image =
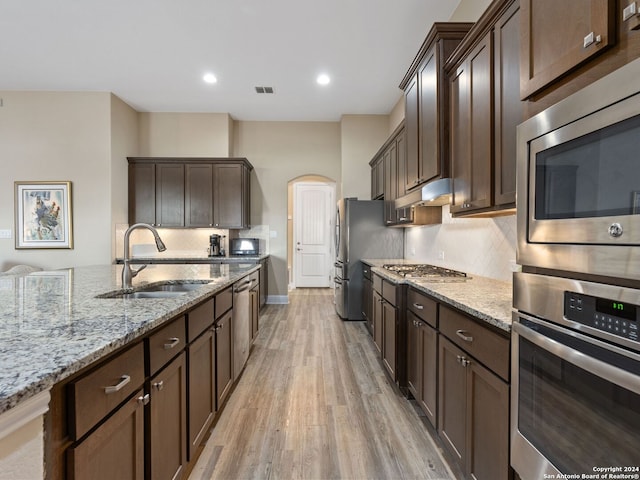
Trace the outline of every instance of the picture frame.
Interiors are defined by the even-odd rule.
[[[71,181],[15,181],[15,213],[16,249],[73,249],[73,242]]]

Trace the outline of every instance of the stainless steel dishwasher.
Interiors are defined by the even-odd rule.
[[[249,356],[251,341],[252,324],[251,319],[251,310],[250,291],[253,287],[255,281],[252,275],[235,283],[233,289],[233,322],[234,354],[233,371],[234,381],[239,377]]]

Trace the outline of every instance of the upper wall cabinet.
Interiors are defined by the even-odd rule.
[[[405,91],[406,164],[403,170],[404,190],[409,192],[428,180],[447,176],[449,172],[448,139],[448,104],[449,100],[448,85],[444,77],[444,63],[471,27],[472,23],[435,23],[429,32],[419,51],[399,87]]]
[[[599,54],[616,42],[615,27],[615,0],[576,0],[568,1],[546,0],[521,0],[521,11],[523,32],[521,50],[522,55],[521,72],[521,99],[527,99],[584,62]]]
[[[450,85],[450,111],[451,119],[450,148],[453,185],[452,203],[450,209],[455,216],[468,215],[494,215],[515,207],[516,126],[522,121],[523,109],[519,97],[519,5],[517,0],[495,0],[490,6],[449,59],[446,66]]]
[[[239,229],[248,227],[250,216],[250,173],[253,168],[247,160],[242,158],[147,158],[129,157],[129,223],[147,223],[159,227],[184,227],[188,228],[203,227],[230,228]]]

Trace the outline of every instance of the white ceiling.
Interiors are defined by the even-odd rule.
[[[400,96],[399,84],[434,21],[447,21],[458,4],[458,0],[212,0],[0,0],[0,90],[111,91],[139,111],[160,112],[224,112],[239,120],[335,121],[343,114],[388,114]],[[324,71],[333,79],[328,86],[320,87],[314,80]],[[201,77],[207,72],[215,73],[219,81],[213,85],[205,84]],[[276,93],[257,95],[254,86],[272,86]]]

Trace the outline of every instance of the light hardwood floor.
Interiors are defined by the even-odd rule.
[[[332,289],[299,289],[291,292],[289,305],[269,305],[263,310],[260,320],[260,332],[245,370],[218,421],[191,475],[190,480],[227,479],[455,479],[412,405],[391,385],[383,370],[375,348],[363,322],[342,322],[334,312]]]

